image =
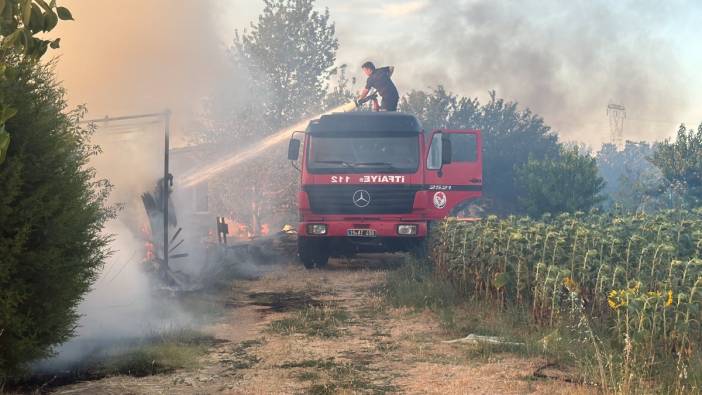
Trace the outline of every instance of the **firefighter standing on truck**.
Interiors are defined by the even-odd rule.
[[[366,98],[371,88],[375,88],[378,93],[382,98],[379,110],[382,111],[397,111],[399,96],[397,89],[391,79],[394,70],[393,66],[378,68],[371,62],[367,62],[362,65],[362,70],[368,77],[366,86],[362,91],[358,99],[359,101]]]

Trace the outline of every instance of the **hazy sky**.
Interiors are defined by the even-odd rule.
[[[358,66],[365,60],[396,66],[395,78],[401,93],[414,89],[425,89],[441,84],[453,92],[485,99],[489,90],[496,90],[499,97],[514,100],[538,113],[566,139],[596,144],[608,139],[607,104],[611,102],[627,106],[625,137],[632,139],[658,139],[671,135],[681,121],[695,126],[702,121],[702,100],[695,94],[701,91],[702,52],[695,47],[702,32],[702,3],[695,1],[596,1],[386,0],[317,0],[318,8],[329,8],[340,43],[338,61],[349,65],[352,76],[362,77]],[[63,0],[72,9],[77,21],[61,27],[62,58],[57,70],[64,81],[72,103],[87,103],[93,115],[116,114],[157,110],[166,106],[185,114],[221,80],[224,48],[231,42],[234,30],[248,27],[262,9],[262,0],[120,0]]]

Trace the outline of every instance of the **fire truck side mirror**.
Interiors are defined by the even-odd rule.
[[[442,165],[449,164],[452,162],[452,150],[450,136],[446,134],[442,134],[442,140],[441,138],[442,148],[441,157]]]
[[[299,157],[299,151],[301,142],[297,139],[291,139],[289,143],[288,152],[288,159],[292,161],[297,161]]]

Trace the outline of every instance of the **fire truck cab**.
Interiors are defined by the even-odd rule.
[[[305,132],[295,133],[289,144],[288,159],[296,163],[301,175],[301,187],[298,196],[300,222],[298,228],[298,254],[305,267],[310,268],[325,266],[329,258],[373,252],[424,251],[431,222],[457,213],[482,195],[482,140],[479,130],[436,130],[426,134],[416,117],[409,114],[393,112],[352,112],[326,115],[310,122]]]

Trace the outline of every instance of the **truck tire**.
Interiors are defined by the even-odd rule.
[[[322,268],[327,265],[329,258],[328,246],[326,240],[314,238],[298,237],[298,255],[305,268],[309,269],[318,268]]]

